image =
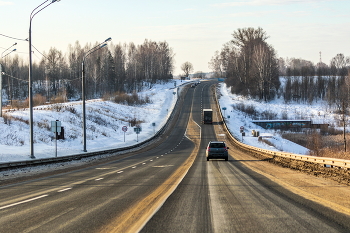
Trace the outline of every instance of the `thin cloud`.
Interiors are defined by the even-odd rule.
[[[286,5],[303,3],[318,2],[320,2],[320,0],[252,0],[248,1],[238,1],[227,3],[223,3],[215,4],[212,6],[221,7],[225,7],[244,6],[253,6],[272,5]],[[324,0],[327,1],[333,1],[331,0]]]
[[[231,17],[236,17],[240,18],[243,17],[261,17],[272,14],[273,13],[275,12],[273,11],[266,11],[264,12],[245,12],[235,13],[228,15]]]
[[[184,11],[195,11],[197,9],[193,8],[188,8],[184,9]]]
[[[14,3],[12,2],[0,1],[0,6],[11,5]]]

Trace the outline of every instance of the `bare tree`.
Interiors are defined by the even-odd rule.
[[[266,33],[262,28],[258,27],[257,29],[250,27],[248,28],[238,29],[232,34],[233,38],[233,39],[231,42],[235,45],[239,47],[245,47],[250,43],[253,41],[260,42],[265,42],[268,38],[267,34]]]
[[[193,74],[193,78],[196,78],[203,79],[205,75],[206,74],[201,71],[198,71]]]
[[[334,67],[336,71],[336,75],[342,76],[343,77],[347,75],[347,68],[346,68],[350,63],[350,59],[349,57],[345,57],[342,53],[338,54],[333,58],[332,57],[331,63],[331,67]]]
[[[222,78],[223,76],[223,68],[224,70],[223,64],[223,60],[220,55],[219,51],[216,51],[210,62],[208,63],[210,70],[211,68],[214,72],[216,77]]]
[[[101,97],[105,94],[112,94],[116,92],[129,92],[140,91],[146,85],[149,87],[154,84],[160,82],[167,81],[173,78],[172,74],[174,67],[174,54],[172,49],[166,41],[160,42],[145,40],[143,44],[139,45],[132,43],[107,47],[97,51],[88,56],[86,60],[86,80],[87,98],[97,98]],[[69,98],[79,98],[81,91],[81,64],[84,54],[92,48],[93,44],[89,43],[82,47],[77,40],[74,45],[69,45],[66,55],[52,47],[47,54],[44,53],[43,57],[39,63],[33,63],[33,75],[35,84],[34,93],[45,95],[49,98],[54,95],[66,93]],[[28,90],[26,80],[28,76],[28,65],[17,58],[8,63],[3,63],[3,71],[19,79],[13,79],[8,76],[4,82],[4,86],[7,90],[9,99],[16,98],[26,99],[28,95]],[[189,71],[193,71],[193,66]]]
[[[63,55],[63,53],[55,48],[50,48],[45,60],[45,64],[48,86],[48,94],[52,89],[54,97],[55,96],[57,96],[60,91],[61,84],[60,80],[64,78],[64,70],[66,69],[66,65],[65,58]],[[47,96],[48,100],[52,96]]]
[[[187,78],[191,72],[193,72],[194,69],[192,63],[191,63],[187,61],[188,62],[186,62],[181,65],[181,69],[184,73],[184,74]]]
[[[233,40],[223,46],[223,48],[220,53],[217,51],[209,64],[214,71],[222,73],[225,72],[227,78],[225,82],[229,86],[230,86],[233,93],[251,96],[266,100],[273,98],[280,85],[278,72],[279,66],[275,51],[272,46],[268,45],[266,42],[267,36],[265,31],[260,28],[242,28],[244,29],[239,29],[233,33]]]

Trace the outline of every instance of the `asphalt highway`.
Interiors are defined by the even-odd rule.
[[[236,153],[240,152],[231,145],[229,151],[229,161],[219,160],[206,161],[205,148],[210,140],[224,140],[226,136],[220,131],[220,123],[218,118],[214,118],[213,126],[209,125],[201,125],[202,135],[199,152],[194,163],[185,177],[174,192],[167,200],[162,207],[145,226],[141,232],[349,232],[349,216],[345,216],[292,193],[261,175],[247,168],[238,160],[234,159]],[[193,118],[199,125],[201,109],[206,108],[215,108],[212,93],[206,83],[195,88],[194,103],[202,103],[193,105]],[[214,132],[214,127],[219,128]]]
[[[0,186],[0,232],[164,232],[349,232],[348,218],[335,212],[289,192],[282,187],[246,167],[238,160],[234,160],[235,148],[231,145],[229,161],[219,160],[206,161],[205,150],[207,143],[211,140],[221,140],[225,138],[224,133],[220,133],[214,128],[221,126],[217,116],[213,125],[201,125],[201,112],[203,108],[210,108],[214,105],[211,85],[215,82],[203,82],[195,88],[189,88],[179,109],[180,113],[176,119],[171,130],[162,138],[161,143],[131,153],[126,156],[113,156],[108,161],[44,176],[29,178],[5,184]]]

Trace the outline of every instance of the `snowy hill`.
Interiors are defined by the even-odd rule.
[[[114,103],[110,101],[94,100],[86,101],[87,141],[87,150],[91,152],[103,149],[117,148],[132,145],[144,140],[150,137],[164,125],[176,102],[177,95],[173,93],[177,91],[174,87],[174,82],[170,82],[166,84],[157,84],[148,90],[138,93],[139,96],[150,97],[151,103],[140,106],[130,106]],[[64,128],[64,134],[65,140],[58,140],[57,145],[57,156],[71,155],[81,153],[83,149],[82,138],[82,106],[81,102],[69,102],[69,103],[40,106],[34,108],[34,154],[36,158],[54,157],[56,149],[55,144],[55,137],[54,133],[50,131],[51,121],[59,120]],[[7,117],[0,118],[0,129],[1,133],[0,144],[0,162],[28,160],[30,155],[29,132],[29,126],[27,123],[29,119],[29,110],[15,111],[6,113]],[[138,136],[134,131],[130,123],[134,121],[140,122],[142,131]],[[125,134],[122,130],[123,125],[128,128]],[[177,80],[177,87],[184,83]]]

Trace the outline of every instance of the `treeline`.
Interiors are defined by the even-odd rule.
[[[288,59],[279,58],[280,75],[285,76],[319,76],[317,77],[326,76],[341,76],[343,77],[348,75],[348,71],[350,67],[350,57],[346,57],[344,54],[340,53],[331,59],[328,65],[324,63],[320,60],[316,65],[313,62],[298,58],[286,58]]]
[[[267,101],[279,97],[283,97],[286,103],[293,101],[308,103],[321,100],[327,101],[329,105],[336,105],[338,109],[346,107],[350,99],[350,57],[347,57],[340,53],[333,57],[328,65],[321,61],[315,65],[313,62],[298,58],[278,58],[273,47],[265,42],[268,38],[267,33],[260,28],[246,28],[239,29],[232,34],[233,39],[225,44],[221,50],[216,52],[209,63],[209,67],[214,71],[217,77],[226,78],[225,81],[232,93]],[[285,85],[280,85],[282,80]]]
[[[172,49],[167,42],[156,42],[146,39],[142,45],[135,45],[134,43],[113,45],[100,49],[86,57],[84,65],[85,66],[86,88],[86,98],[100,98],[106,95],[112,95],[115,93],[131,93],[135,91],[139,91],[146,85],[150,86],[158,82],[165,82],[173,78],[172,74],[174,66],[174,55]],[[88,44],[82,47],[78,41],[73,45],[69,45],[68,50],[65,54],[55,48],[51,48],[48,52],[43,54],[41,61],[33,64],[33,93],[46,97],[47,101],[63,96],[67,99],[77,99],[81,98],[81,90],[82,64],[83,58],[89,50],[97,45]],[[16,100],[25,100],[28,96],[28,63],[15,55],[2,60],[3,82],[3,90],[7,96],[9,101]]]
[[[269,38],[263,28],[242,28],[244,29],[239,29],[232,34],[233,39],[225,44],[220,52],[217,51],[209,63],[209,67],[220,77],[226,77],[225,83],[231,88],[232,93],[239,94],[267,101],[272,99],[275,97],[280,86],[279,75],[279,65],[274,48],[265,41]]]
[[[324,100],[330,105],[336,105],[339,109],[344,107],[342,102],[348,102],[350,99],[350,57],[347,57],[342,54],[338,54],[332,58],[329,65],[322,62],[321,61],[315,65],[312,62],[301,59],[297,59],[293,58],[285,60],[281,58],[279,59],[281,75],[285,77],[285,82],[284,89],[280,91],[283,95],[285,102],[295,101],[307,103],[311,104],[320,100]]]

